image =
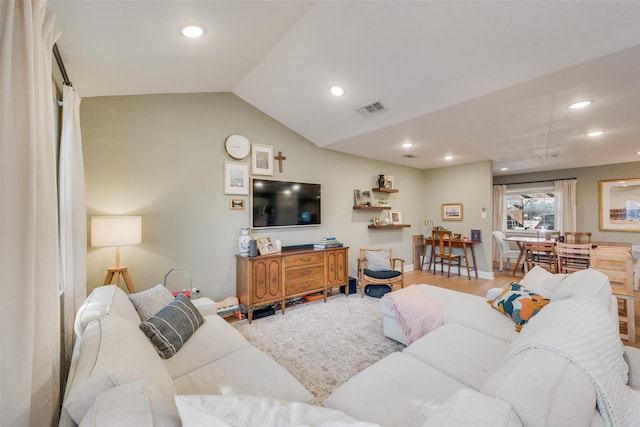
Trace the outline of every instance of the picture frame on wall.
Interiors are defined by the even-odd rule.
[[[232,195],[249,195],[249,168],[247,164],[224,161],[224,193]]]
[[[245,210],[245,199],[243,198],[233,198],[231,199],[230,200],[230,209],[233,210]]]
[[[447,203],[441,205],[441,220],[446,221],[463,221],[463,203]]]
[[[273,157],[273,147],[271,146],[256,144],[252,144],[251,154],[252,156],[252,175],[259,175],[272,176],[273,174],[274,161]]]
[[[600,207],[599,211],[600,223],[600,230],[634,232],[640,232],[640,178],[629,178],[627,179],[603,180],[599,181],[600,187]]]
[[[391,221],[392,224],[402,224],[402,219],[401,212],[397,210],[391,210],[389,213],[389,217]]]
[[[267,255],[279,252],[275,244],[272,240],[270,236],[264,236],[256,238],[256,242],[260,255]]]

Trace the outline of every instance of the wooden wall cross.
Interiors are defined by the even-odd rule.
[[[279,172],[282,173],[283,171],[283,166],[282,162],[288,158],[284,156],[283,156],[281,151],[278,151],[278,155],[273,157],[276,161],[277,159],[279,163]]]

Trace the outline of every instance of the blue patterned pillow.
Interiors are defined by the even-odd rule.
[[[513,320],[516,325],[515,329],[519,332],[523,326],[545,306],[551,301],[531,291],[526,289],[521,285],[515,282],[509,284],[496,299],[488,301],[494,309],[502,313]]]
[[[167,359],[171,358],[184,344],[195,331],[204,323],[204,319],[198,310],[184,294],[179,294],[175,299],[150,318],[139,325],[140,328],[146,335],[150,339],[156,350],[162,358]]]

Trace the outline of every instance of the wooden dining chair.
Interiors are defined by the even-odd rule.
[[[569,243],[584,244],[591,243],[591,239],[592,233],[590,232],[564,232],[565,239],[565,243]]]
[[[458,275],[461,275],[461,263],[462,255],[460,254],[453,253],[452,240],[452,232],[449,230],[434,230],[432,235],[433,243],[433,252],[434,266],[433,273],[436,274],[436,268],[439,259],[441,267],[441,271],[444,271],[444,266],[445,260],[448,265],[447,277],[450,278],[451,265],[453,264],[458,266]],[[468,270],[467,272],[470,280],[470,274]]]
[[[608,276],[612,289],[612,294],[618,299],[619,306],[620,336],[625,339],[631,343],[635,343],[635,316],[633,282],[633,258],[629,248],[608,246],[599,246],[592,250],[591,257],[591,268],[598,270]]]
[[[592,246],[591,243],[581,244],[556,242],[556,253],[558,264],[558,273],[570,273],[589,268],[590,264]]]
[[[555,247],[555,242],[548,242],[526,241],[524,245],[525,253],[525,261],[527,265],[527,270],[529,271],[537,265],[553,273],[557,273],[557,261]]]

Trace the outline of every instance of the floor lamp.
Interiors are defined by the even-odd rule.
[[[103,285],[114,284],[118,285],[120,280],[120,275],[122,275],[128,290],[131,294],[136,292],[128,272],[128,267],[120,265],[120,246],[125,246],[139,244],[141,243],[141,216],[93,216],[91,219],[91,245],[94,247],[100,247],[111,246],[116,247],[116,263],[115,267],[108,268],[105,280]]]

